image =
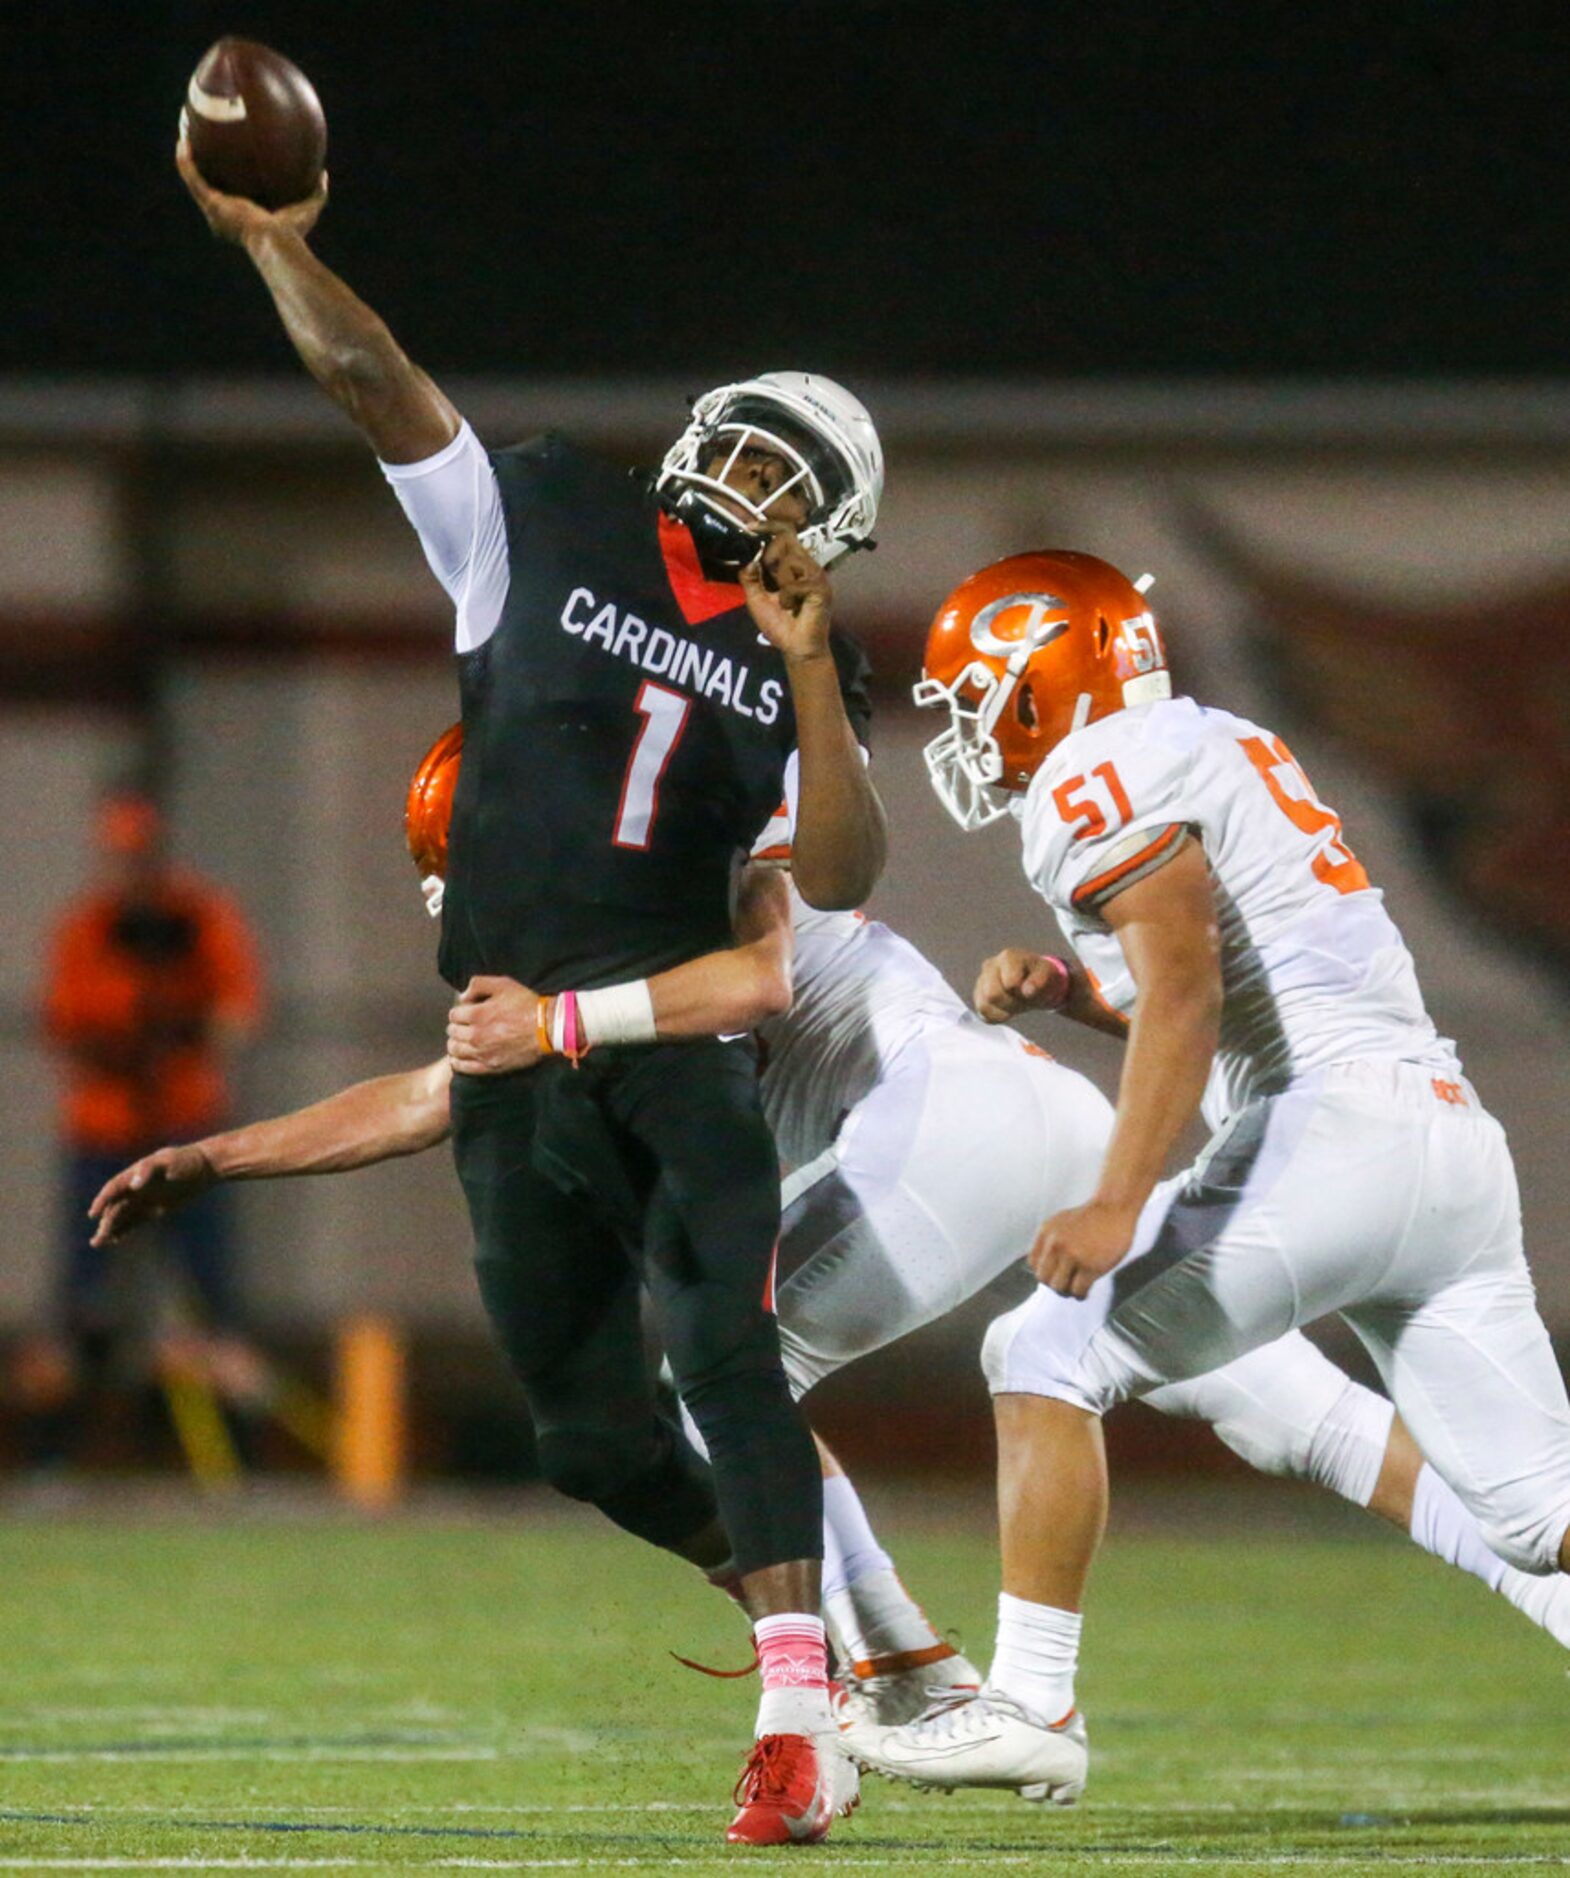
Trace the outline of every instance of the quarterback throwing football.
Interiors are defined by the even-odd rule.
[[[883,866],[884,824],[855,730],[865,726],[863,660],[832,624],[825,564],[869,538],[883,482],[882,452],[868,413],[837,384],[802,373],[769,374],[708,393],[652,478],[640,483],[551,436],[492,454],[381,321],[307,245],[327,189],[276,213],[207,187],[182,140],[176,163],[214,233],[246,251],[304,365],[373,447],[454,607],[466,757],[455,803],[439,965],[457,991],[502,974],[534,987],[546,1060],[524,1077],[452,1076],[452,1149],[475,1231],[477,1277],[487,1311],[527,1397],[545,1477],[637,1536],[707,1567],[733,1569],[755,1626],[765,1692],[729,1838],[749,1844],[820,1840],[855,1797],[855,1779],[831,1726],[819,1601],[822,1494],[815,1447],[788,1389],[768,1298],[780,1212],[773,1145],[760,1110],[750,1045],[717,1037],[673,1048],[660,1034],[649,980],[730,942],[733,872],[784,793],[797,811],[797,883],[816,906],[856,906]],[[658,1411],[642,1348],[639,1287],[646,1286],[685,1400],[704,1434],[707,1462]]]

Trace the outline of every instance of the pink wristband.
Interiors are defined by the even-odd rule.
[[[577,993],[570,991],[561,994],[563,1010],[563,1031],[562,1050],[576,1069],[589,1048],[580,1022]]]
[[[581,1029],[578,1018],[576,993],[565,991],[555,995],[551,1023],[551,1040],[556,1053],[566,1056],[575,1068],[584,1051],[580,1046]]]
[[[1066,1002],[1072,985],[1072,974],[1066,961],[1054,955],[1047,955],[1047,962],[1056,969],[1056,985],[1049,990],[1044,990],[1042,1001],[1037,1002],[1036,1008],[1056,1012],[1061,1010]]]

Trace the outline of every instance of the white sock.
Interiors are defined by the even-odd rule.
[[[829,1497],[830,1477],[824,1477],[824,1494],[823,1551],[821,1592],[825,1615],[829,1614],[829,1602],[831,1598],[842,1598],[848,1588],[845,1557],[829,1513]]]
[[[1410,1535],[1416,1543],[1435,1556],[1474,1575],[1492,1590],[1501,1590],[1509,1567],[1487,1547],[1473,1518],[1446,1482],[1426,1462],[1420,1471],[1414,1488]]]
[[[1008,1696],[1048,1726],[1063,1720],[1075,1707],[1075,1678],[1083,1616],[1000,1593],[998,1627],[992,1664],[982,1694],[993,1688]]]
[[[823,1599],[825,1612],[845,1664],[864,1677],[887,1672],[886,1667],[920,1667],[919,1663],[896,1665],[888,1660],[950,1651],[898,1578],[890,1558],[877,1541],[855,1488],[847,1476],[835,1475],[824,1478],[825,1540]]]
[[[1307,1477],[1360,1507],[1367,1507],[1373,1495],[1384,1461],[1395,1413],[1392,1402],[1373,1391],[1350,1381],[1311,1438],[1307,1460]]]
[[[917,1665],[894,1661],[935,1650],[947,1657],[951,1652],[893,1570],[873,1571],[824,1604],[846,1662],[863,1677]]]
[[[1484,1542],[1475,1521],[1447,1483],[1426,1463],[1420,1472],[1414,1491],[1411,1537],[1436,1556],[1477,1576],[1565,1647],[1570,1649],[1570,1578],[1560,1572],[1539,1576],[1519,1571],[1498,1558]]]
[[[825,1551],[824,1564],[824,1597],[849,1588],[874,1571],[892,1572],[893,1562],[878,1542],[852,1480],[842,1474],[824,1476],[823,1490]]]
[[[786,1613],[760,1618],[753,1629],[763,1687],[755,1730],[757,1737],[773,1734],[809,1734],[833,1732],[834,1728],[828,1705],[827,1676],[827,1649],[824,1624],[816,1614]]]
[[[1559,1572],[1537,1577],[1506,1566],[1504,1576],[1497,1589],[1519,1610],[1546,1631],[1561,1645],[1570,1650],[1570,1576]]]

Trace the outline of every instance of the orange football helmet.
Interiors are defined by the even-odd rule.
[[[950,726],[926,746],[925,756],[932,787],[955,820],[967,830],[985,826],[1007,812],[1009,796],[1023,791],[1049,752],[1071,731],[1112,712],[1172,695],[1165,651],[1159,631],[1143,597],[1151,577],[1133,583],[1110,564],[1082,552],[1051,550],[1008,557],[974,574],[953,591],[939,609],[929,633],[921,678],[913,692],[918,707],[948,706]]]
[[[409,852],[419,872],[428,910],[434,918],[440,912],[447,861],[448,835],[462,752],[463,732],[461,723],[454,723],[439,736],[418,764],[410,783],[405,803],[405,833]]]

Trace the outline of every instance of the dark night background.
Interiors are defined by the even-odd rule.
[[[843,375],[1533,374],[1560,371],[1570,342],[1570,8],[1388,0],[1386,5],[1168,5],[1159,0],[950,8],[840,0],[840,4],[371,6],[352,0],[139,6],[75,0],[0,33],[0,154],[9,187],[0,371],[294,370],[264,296],[224,289],[222,269],[168,163],[185,78],[210,40],[232,30],[276,44],[311,74],[328,112],[334,197],[317,244],[435,369],[489,372],[725,372],[803,355]]]

